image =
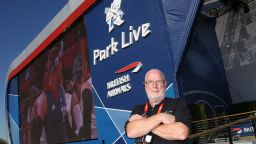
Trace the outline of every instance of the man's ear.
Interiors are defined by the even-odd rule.
[[[167,81],[165,79],[165,87],[167,87]]]

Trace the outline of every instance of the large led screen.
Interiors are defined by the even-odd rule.
[[[88,59],[87,39],[84,21],[83,19],[79,19],[69,28],[54,41],[19,74],[20,113],[21,126],[21,139],[24,144],[28,144],[41,143],[45,144],[69,142],[94,139],[97,139],[96,116],[94,110],[90,69]]]

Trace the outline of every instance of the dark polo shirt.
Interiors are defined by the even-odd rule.
[[[176,122],[181,122],[190,128],[191,126],[191,116],[187,105],[183,99],[177,99],[169,98],[165,98],[162,102],[155,106],[153,109],[149,103],[149,108],[146,114],[148,118],[149,117],[153,115],[158,113],[157,112],[161,103],[164,103],[164,105],[161,111],[162,112],[168,113],[174,115],[176,119]],[[189,142],[187,140],[183,141],[179,140],[167,140],[160,137],[156,135],[153,135],[152,141],[151,144],[185,144]],[[135,107],[132,111],[131,115],[137,114],[142,115],[144,114],[144,110],[145,104],[143,104]],[[125,125],[125,130],[126,132],[126,127],[129,122],[128,120]]]

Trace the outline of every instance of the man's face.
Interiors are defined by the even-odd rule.
[[[156,102],[163,99],[165,97],[166,89],[165,91],[166,87],[167,84],[163,76],[160,71],[155,70],[149,71],[145,79],[145,90],[147,94],[149,101]]]

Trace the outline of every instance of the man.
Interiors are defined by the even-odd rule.
[[[40,84],[30,87],[35,90],[39,89],[40,91],[36,92],[36,98],[33,105],[32,109],[33,119],[31,125],[31,135],[32,143],[46,143],[50,144],[68,142],[67,128],[68,120],[67,122],[66,107],[65,92],[62,83],[63,80],[61,76],[62,68],[62,64],[60,60],[60,52],[58,48],[54,48],[49,51],[49,53],[45,63],[37,63],[37,66],[40,66],[42,68],[36,68],[38,75],[34,80]]]
[[[156,69],[151,69],[146,73],[145,78],[145,89],[148,99],[146,104],[136,106],[132,111],[131,115],[129,119],[126,123],[125,128],[127,136],[131,138],[135,138],[135,143],[166,144],[164,143],[173,144],[178,144],[187,143],[187,139],[189,134],[190,121],[191,117],[187,106],[185,102],[181,99],[177,99],[165,98],[166,92],[165,90],[167,85],[164,74],[160,70]]]

